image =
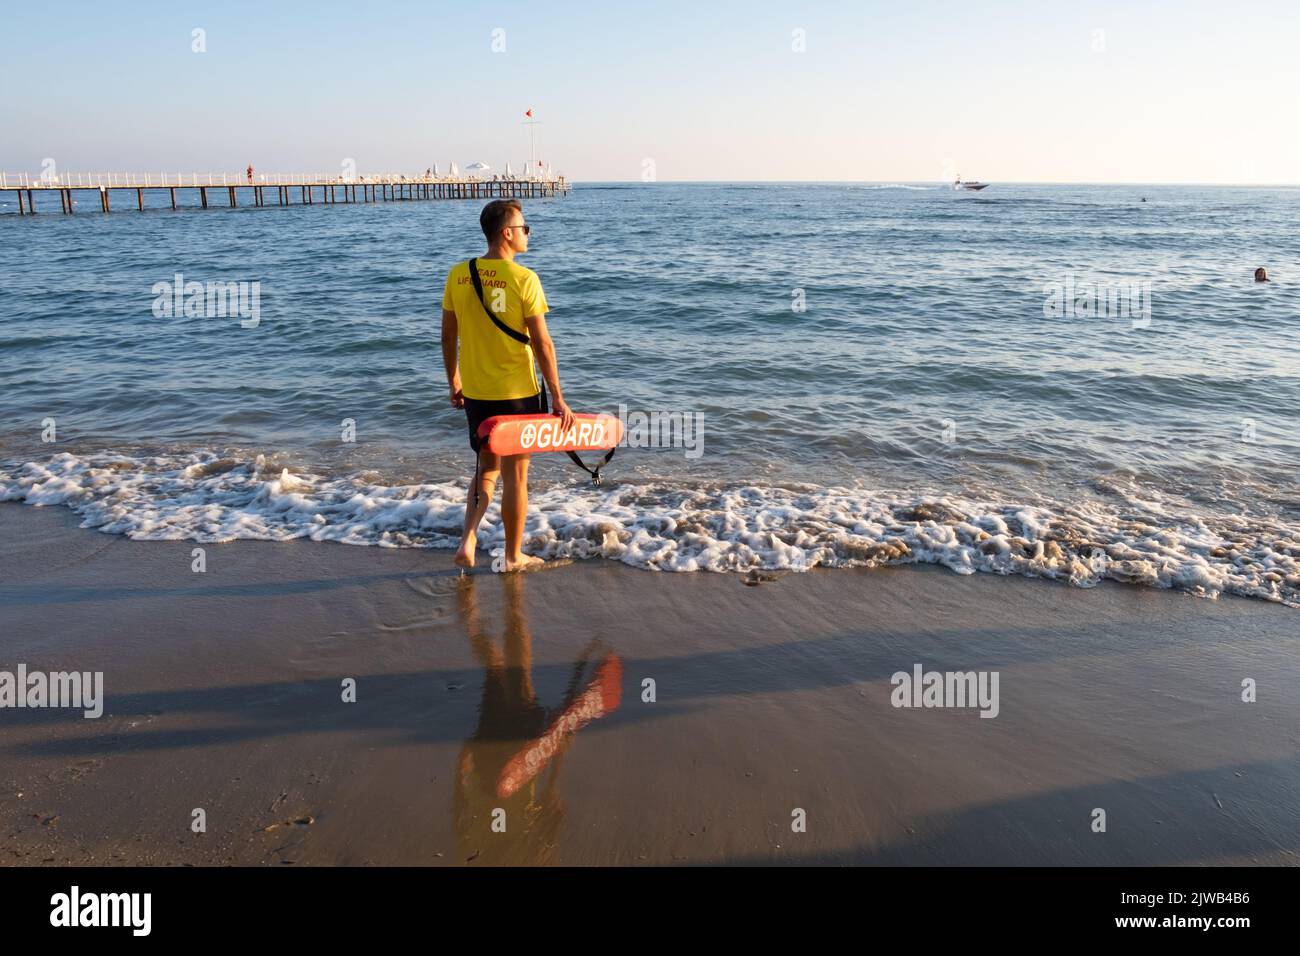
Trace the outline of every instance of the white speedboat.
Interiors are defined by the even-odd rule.
[[[953,185],[954,190],[977,191],[986,188],[990,184],[973,181],[963,181],[958,178]]]

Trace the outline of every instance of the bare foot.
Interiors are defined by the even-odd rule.
[[[456,565],[465,568],[473,568],[475,564],[476,536],[471,534],[464,537],[454,559]]]
[[[544,566],[546,562],[543,559],[527,555],[521,555],[519,560],[515,561],[507,560],[505,564],[505,572],[525,572],[538,570]]]

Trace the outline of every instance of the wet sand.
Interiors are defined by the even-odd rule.
[[[104,671],[105,714],[97,720],[59,709],[0,709],[0,860],[2,864],[639,864],[782,863],[1109,865],[1113,864],[1300,863],[1300,612],[1263,602],[1106,585],[1088,592],[1049,582],[917,567],[791,574],[748,586],[736,575],[654,573],[592,561],[516,577],[482,570],[462,579],[448,553],[295,542],[206,546],[206,573],[191,571],[193,543],[136,542],[79,528],[70,511],[0,504],[0,669]],[[890,675],[913,668],[999,672],[999,716],[984,720],[975,708],[894,708]],[[1258,702],[1242,702],[1242,679],[1258,681]],[[206,833],[191,832],[194,809],[205,811]],[[1095,808],[1106,811],[1106,832],[1092,832]],[[356,702],[343,702],[344,679],[356,680]],[[806,813],[806,832],[791,831],[796,809]],[[653,679],[656,700],[643,701],[644,680]]]

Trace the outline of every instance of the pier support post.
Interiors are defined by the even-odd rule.
[[[201,200],[201,208],[206,209],[208,208],[207,187],[199,187]]]
[[[108,189],[101,185],[100,190],[102,211],[108,214],[111,210],[111,204]]]
[[[27,189],[27,200],[29,213],[34,215],[36,211],[34,205],[33,193],[31,189]]]
[[[144,211],[143,198],[143,189],[137,187],[137,193],[138,211]]]
[[[20,189],[15,190],[18,198],[18,203],[20,215],[26,215],[22,190]]]
[[[237,204],[235,189],[234,187],[227,187],[229,196],[229,204],[231,208],[235,208]]]
[[[176,192],[176,187],[169,187],[171,207],[175,211],[177,207]]]

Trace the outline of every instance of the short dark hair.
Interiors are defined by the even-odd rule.
[[[493,241],[507,224],[515,211],[523,212],[519,201],[512,199],[497,199],[490,202],[485,206],[480,215],[480,225],[489,242]]]

